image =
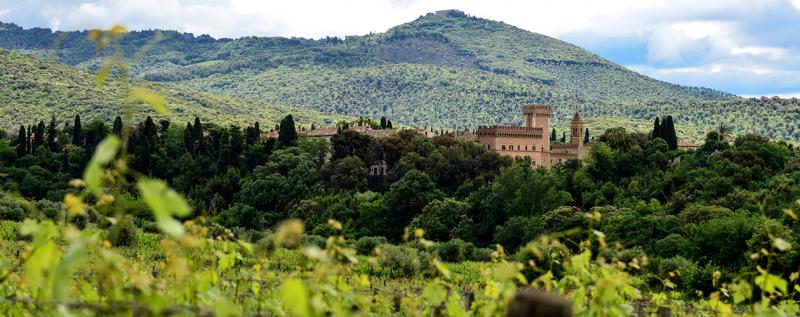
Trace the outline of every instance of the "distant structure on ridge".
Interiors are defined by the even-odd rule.
[[[559,163],[572,159],[583,159],[590,150],[592,145],[584,143],[584,135],[585,123],[577,111],[570,124],[571,131],[569,143],[557,143],[551,144],[549,120],[552,112],[551,106],[534,105],[523,107],[522,111],[524,118],[524,126],[480,126],[477,131],[477,141],[487,149],[495,151],[504,156],[519,157],[527,157],[531,159],[533,166],[542,166],[548,168]]]

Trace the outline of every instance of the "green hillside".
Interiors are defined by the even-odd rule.
[[[139,79],[185,87],[193,90],[273,104],[280,104],[328,113],[373,117],[386,116],[406,125],[470,128],[485,124],[521,123],[519,110],[522,105],[536,103],[555,105],[555,123],[565,123],[576,110],[595,120],[595,127],[605,127],[611,123],[629,122],[633,126],[642,126],[656,116],[672,114],[678,123],[691,131],[686,138],[701,139],[703,132],[731,118],[741,118],[733,127],[736,133],[752,132],[783,139],[800,139],[800,131],[791,125],[791,119],[798,117],[796,101],[785,100],[762,106],[762,101],[742,99],[730,94],[709,89],[675,85],[637,74],[574,45],[499,22],[467,16],[457,11],[444,18],[430,14],[382,33],[315,40],[299,38],[246,37],[237,39],[217,39],[172,31],[135,31],[123,36],[121,47],[130,57],[154,38],[161,37],[159,43],[136,59],[132,68],[134,76]],[[92,70],[102,63],[104,54],[97,58],[94,46],[86,40],[86,32],[52,32],[46,29],[23,29],[12,24],[0,24],[0,46],[42,56],[56,56],[60,62]],[[786,128],[774,128],[763,124],[762,119]]]
[[[0,83],[0,128],[14,131],[21,124],[32,124],[39,120],[48,118],[52,115],[67,121],[73,114],[80,114],[87,119],[98,119],[108,122],[121,113],[125,104],[135,103],[121,81],[113,79],[100,86],[96,85],[94,74],[58,63],[44,60],[27,55],[0,49]],[[196,116],[208,121],[244,125],[257,121],[272,126],[288,113],[292,113],[299,122],[331,123],[345,117],[326,115],[314,111],[243,101],[230,97],[224,97],[203,93],[198,93],[184,88],[141,82],[162,95],[167,99],[167,106],[170,110],[169,119],[176,121],[188,121]],[[149,107],[141,105],[136,117],[140,119],[147,115],[161,117]]]

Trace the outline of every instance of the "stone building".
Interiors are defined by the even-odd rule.
[[[553,109],[549,106],[536,105],[523,107],[524,126],[482,126],[477,129],[477,141],[487,149],[493,150],[505,156],[518,157],[527,157],[531,159],[533,166],[550,167],[564,161],[572,159],[583,159],[590,149],[590,144],[584,144],[584,134],[585,124],[579,113],[575,114],[570,124],[571,129],[570,142],[565,144],[551,144],[549,136],[550,131],[549,120]]]

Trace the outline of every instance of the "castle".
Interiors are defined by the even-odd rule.
[[[531,159],[533,166],[542,166],[548,168],[562,162],[572,159],[583,159],[592,146],[584,143],[584,135],[585,123],[577,111],[570,124],[571,131],[569,144],[551,144],[549,133],[549,120],[552,113],[552,107],[538,105],[523,107],[524,126],[479,126],[477,133],[477,141],[487,149],[496,151],[502,155],[514,157],[527,157]]]

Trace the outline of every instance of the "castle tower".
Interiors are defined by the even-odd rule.
[[[570,141],[572,145],[580,147],[583,145],[584,131],[584,126],[585,124],[581,117],[580,113],[576,112],[573,118],[570,123],[571,131]]]

